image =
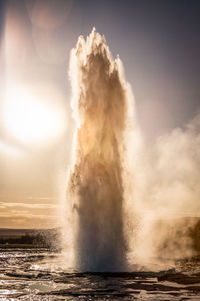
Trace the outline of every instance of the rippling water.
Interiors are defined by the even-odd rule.
[[[61,268],[62,264],[58,265],[60,258],[60,254],[52,253],[44,249],[2,249],[0,252],[0,300],[83,300],[200,300],[200,257],[195,257],[188,259],[177,261],[175,268],[170,269],[165,271],[155,272],[148,271],[127,273],[86,273],[66,272]]]

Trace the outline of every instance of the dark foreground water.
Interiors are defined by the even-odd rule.
[[[71,300],[167,300],[200,300],[200,257],[196,257],[176,262],[175,268],[157,272],[145,271],[127,273],[81,273],[67,272],[62,269],[62,263],[59,268],[58,261],[58,254],[51,253],[44,249],[2,249],[0,252],[0,300]]]

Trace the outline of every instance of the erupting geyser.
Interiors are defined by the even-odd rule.
[[[78,270],[97,271],[113,271],[126,269],[126,241],[124,233],[123,216],[124,189],[123,180],[123,160],[125,148],[124,137],[128,110],[127,93],[127,87],[122,78],[119,59],[113,60],[104,38],[93,29],[86,41],[80,36],[76,48],[72,50],[70,62],[70,75],[72,87],[72,105],[77,127],[74,143],[73,163],[70,171],[67,197],[73,221],[73,242],[75,265]]]

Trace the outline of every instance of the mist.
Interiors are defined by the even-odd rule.
[[[126,81],[122,63],[119,58],[113,60],[104,37],[100,36],[94,29],[85,41],[80,35],[76,48],[71,51],[70,66],[69,74],[72,87],[72,114],[75,120],[74,137],[67,183],[67,196],[65,200],[64,229],[63,238],[68,257],[75,267],[82,270],[128,270],[149,267],[153,264],[185,257],[195,254],[193,241],[190,234],[197,223],[200,210],[200,206],[198,201],[200,190],[198,185],[200,156],[198,151],[200,140],[199,128],[200,124],[199,114],[183,128],[178,128],[158,138],[154,144],[147,144],[141,131],[134,98],[130,84]]]
[[[199,221],[200,209],[200,204],[199,200],[200,194],[199,180],[200,174],[200,115],[198,114],[182,128],[177,128],[166,134],[159,137],[153,145],[147,147],[144,140],[137,157],[137,165],[133,157],[132,174],[135,180],[135,184],[132,191],[133,206],[138,218],[136,233],[132,239],[132,257],[138,262],[146,264],[159,259],[175,259],[195,255],[194,242],[191,236],[192,230]]]

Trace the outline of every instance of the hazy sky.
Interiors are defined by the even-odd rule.
[[[79,34],[88,35],[94,25],[98,32],[105,35],[108,44],[114,57],[118,54],[123,62],[127,81],[131,84],[134,93],[139,123],[145,137],[150,144],[154,142],[157,137],[176,127],[182,127],[198,113],[200,106],[200,62],[199,58],[200,48],[200,2],[193,0],[111,0],[107,1],[87,0],[24,0],[10,1],[0,1],[0,36],[1,41],[0,56],[1,98],[0,127],[0,227],[36,227],[52,226],[56,224],[57,220],[56,210],[60,195],[60,183],[64,181],[64,173],[67,166],[71,140],[70,93],[70,86],[68,78],[68,66],[70,49],[75,46]],[[57,129],[59,135],[50,136],[47,141],[45,134],[35,138],[33,133],[33,141],[28,141],[19,138],[16,124],[12,125],[15,132],[8,132],[4,120],[4,111],[6,88],[15,99],[23,99],[22,94],[35,95],[40,99],[42,104],[50,106],[54,112],[58,108],[57,119],[51,121],[56,124],[62,119],[63,129]],[[23,123],[23,118],[17,115],[16,122],[22,121],[22,127],[29,130],[27,125]],[[13,105],[13,113],[15,117],[16,109]],[[35,118],[39,119],[36,108]],[[37,119],[38,126],[43,127]]]

